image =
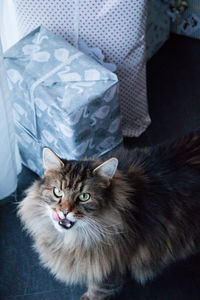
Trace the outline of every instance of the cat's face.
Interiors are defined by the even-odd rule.
[[[89,224],[95,226],[94,220],[97,220],[107,215],[111,206],[109,199],[111,200],[111,180],[116,171],[117,165],[117,159],[114,158],[109,160],[102,164],[90,161],[83,161],[79,162],[73,161],[62,161],[49,149],[45,147],[43,156],[45,172],[43,180],[41,195],[47,206],[49,215],[56,229],[60,231],[70,230],[74,227],[83,227]]]

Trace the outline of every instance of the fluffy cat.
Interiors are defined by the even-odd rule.
[[[43,157],[45,173],[43,177],[35,182],[27,191],[26,198],[20,203],[18,213],[25,227],[32,236],[41,261],[57,278],[68,284],[83,283],[88,285],[88,291],[80,298],[93,300],[108,299],[122,282],[123,275],[130,272],[137,281],[143,284],[148,280],[152,279],[171,263],[199,251],[200,245],[200,132],[196,132],[170,144],[166,144],[148,149],[136,149],[130,154],[124,152],[121,158],[112,158],[103,162],[99,160],[67,161],[60,158],[48,148],[44,148]]]

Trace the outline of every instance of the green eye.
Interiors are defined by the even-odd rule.
[[[88,193],[83,193],[79,195],[79,200],[83,202],[84,202],[90,199],[90,194]]]
[[[58,198],[61,198],[63,196],[63,192],[59,189],[55,187],[54,187],[53,191],[54,195]]]

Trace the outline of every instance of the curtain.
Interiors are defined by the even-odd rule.
[[[6,77],[6,72],[3,61],[2,42],[1,36],[4,35],[4,42],[6,41],[6,37],[5,32],[3,29],[3,17],[1,15],[0,29],[0,200],[8,196],[16,190],[17,184],[17,176],[21,170],[20,158],[15,135],[13,117],[11,103],[10,101],[11,97]],[[3,13],[3,5],[7,1],[0,1],[0,10],[1,14]]]

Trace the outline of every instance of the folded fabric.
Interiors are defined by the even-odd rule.
[[[171,32],[188,36],[195,38],[200,38],[200,11],[199,0],[148,0],[148,9],[147,24],[146,35],[147,59],[151,58],[152,55],[155,54],[169,37]]]
[[[146,45],[147,59],[150,59],[161,47],[164,43],[164,42],[168,40],[170,33],[171,19],[168,13],[170,5],[171,5],[171,0],[148,0],[147,2],[148,8],[146,32]]]
[[[86,157],[90,158],[94,156],[99,156],[117,146],[122,140],[120,121],[120,115],[118,93],[118,80],[116,75],[102,66],[91,58],[81,52],[61,38],[55,35],[43,27],[39,27],[24,38],[6,52],[4,57],[7,68],[7,72],[9,83],[9,87],[12,92],[12,100],[20,150],[24,164],[40,175],[43,173],[41,158],[42,149],[45,145],[53,149],[60,156],[69,159],[80,159]]]
[[[185,35],[194,38],[200,39],[200,4],[199,0],[182,0],[182,1],[185,5],[185,9],[182,14],[178,17],[172,25],[172,31],[178,34]]]

